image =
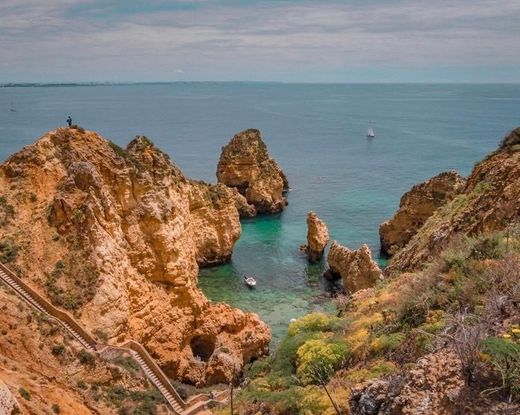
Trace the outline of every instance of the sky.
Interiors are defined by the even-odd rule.
[[[274,1],[246,0],[150,0],[146,1],[118,0],[0,0],[0,83],[15,82],[142,82],[165,81],[266,81],[301,82],[520,82],[520,0],[314,0],[278,0]]]

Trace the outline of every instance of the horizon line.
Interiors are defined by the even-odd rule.
[[[27,87],[57,87],[86,86],[117,86],[140,85],[156,85],[175,84],[218,83],[253,84],[276,84],[299,85],[520,85],[520,82],[501,82],[489,81],[485,82],[479,81],[426,81],[408,82],[404,81],[400,82],[380,81],[365,81],[361,82],[353,81],[336,81],[332,82],[322,81],[300,81],[296,82],[288,81],[262,81],[240,80],[227,81],[217,80],[198,80],[194,81],[182,80],[174,81],[109,81],[61,82],[57,81],[53,82],[0,82],[0,88]]]

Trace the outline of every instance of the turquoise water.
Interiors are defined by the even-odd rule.
[[[173,84],[72,87],[0,88],[0,159],[4,159],[47,131],[63,123],[69,113],[75,122],[124,146],[136,134],[147,135],[172,158],[188,177],[215,181],[215,171],[221,147],[238,131],[248,128],[260,128],[272,155],[286,171],[291,187],[288,209],[281,215],[244,221],[242,239],[237,243],[232,264],[200,271],[200,285],[209,298],[256,312],[272,326],[276,340],[283,333],[289,319],[315,309],[327,308],[329,303],[320,276],[324,265],[309,266],[297,248],[306,241],[306,212],[313,209],[328,223],[331,237],[352,248],[367,242],[377,258],[379,245],[378,226],[395,211],[401,195],[414,184],[444,170],[454,169],[468,175],[474,163],[496,147],[497,142],[507,131],[520,124],[520,85],[334,85],[239,83],[180,83]],[[245,273],[254,274],[259,282],[257,288],[249,291],[240,278]],[[377,137],[370,141],[365,138],[369,121],[374,128]],[[10,112],[12,101],[17,112]]]

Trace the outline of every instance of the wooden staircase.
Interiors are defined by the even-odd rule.
[[[196,395],[186,402],[181,398],[167,377],[141,343],[131,340],[120,346],[115,346],[98,343],[70,314],[58,309],[25,283],[4,265],[0,262],[0,279],[18,295],[39,312],[44,314],[60,324],[89,352],[100,353],[107,349],[116,349],[124,351],[130,354],[140,366],[145,374],[161,393],[175,415],[195,415],[207,410],[208,405],[215,401],[222,403],[229,398],[229,390],[222,391],[213,399],[207,394]]]

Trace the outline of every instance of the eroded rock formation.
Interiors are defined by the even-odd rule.
[[[445,349],[427,356],[419,360],[415,368],[403,375],[396,375],[388,378],[371,381],[352,391],[349,401],[352,415],[385,415],[389,414],[404,415],[453,415],[455,411],[455,404],[464,386],[460,362],[453,352]]]
[[[345,287],[351,294],[362,289],[369,288],[375,285],[377,281],[383,279],[383,273],[377,264],[372,258],[371,250],[367,245],[363,245],[358,249],[353,251],[346,247],[341,245],[336,240],[332,244],[327,258],[330,270],[332,274],[342,278]]]
[[[236,192],[221,185],[212,186],[187,180],[175,165],[145,137],[137,137],[123,150],[94,133],[77,129],[57,129],[11,157],[0,169],[0,194],[10,207],[10,219],[0,227],[0,240],[18,253],[9,258],[34,287],[38,288],[57,305],[71,310],[91,332],[103,332],[113,344],[132,338],[144,344],[170,376],[199,385],[214,381],[228,381],[234,367],[266,353],[271,331],[255,314],[242,312],[223,304],[211,304],[197,288],[198,266],[229,260],[234,243],[240,235],[238,206],[244,201]]]
[[[410,240],[392,259],[388,268],[388,273],[415,269],[432,260],[455,239],[461,235],[471,235],[503,229],[520,215],[520,127],[505,136],[498,150],[492,153],[476,165],[468,179],[464,188],[453,200],[449,201],[435,211],[432,215]]]
[[[312,211],[307,214],[307,244],[303,248],[307,255],[309,262],[317,262],[321,260],[323,256],[324,250],[329,240],[328,226]]]
[[[463,191],[465,183],[464,178],[454,171],[450,171],[439,174],[425,182],[413,186],[411,190],[404,194],[401,198],[399,208],[395,215],[389,220],[381,224],[379,231],[381,243],[381,249],[388,254],[392,255],[407,244],[417,231],[436,210],[450,200]]]
[[[227,145],[223,147],[217,169],[217,178],[219,182],[236,189],[245,196],[249,204],[253,205],[258,213],[274,213],[282,211],[288,203],[283,194],[288,190],[288,183],[285,175],[276,162],[268,154],[267,147],[263,141],[259,130],[249,129],[236,134]]]

